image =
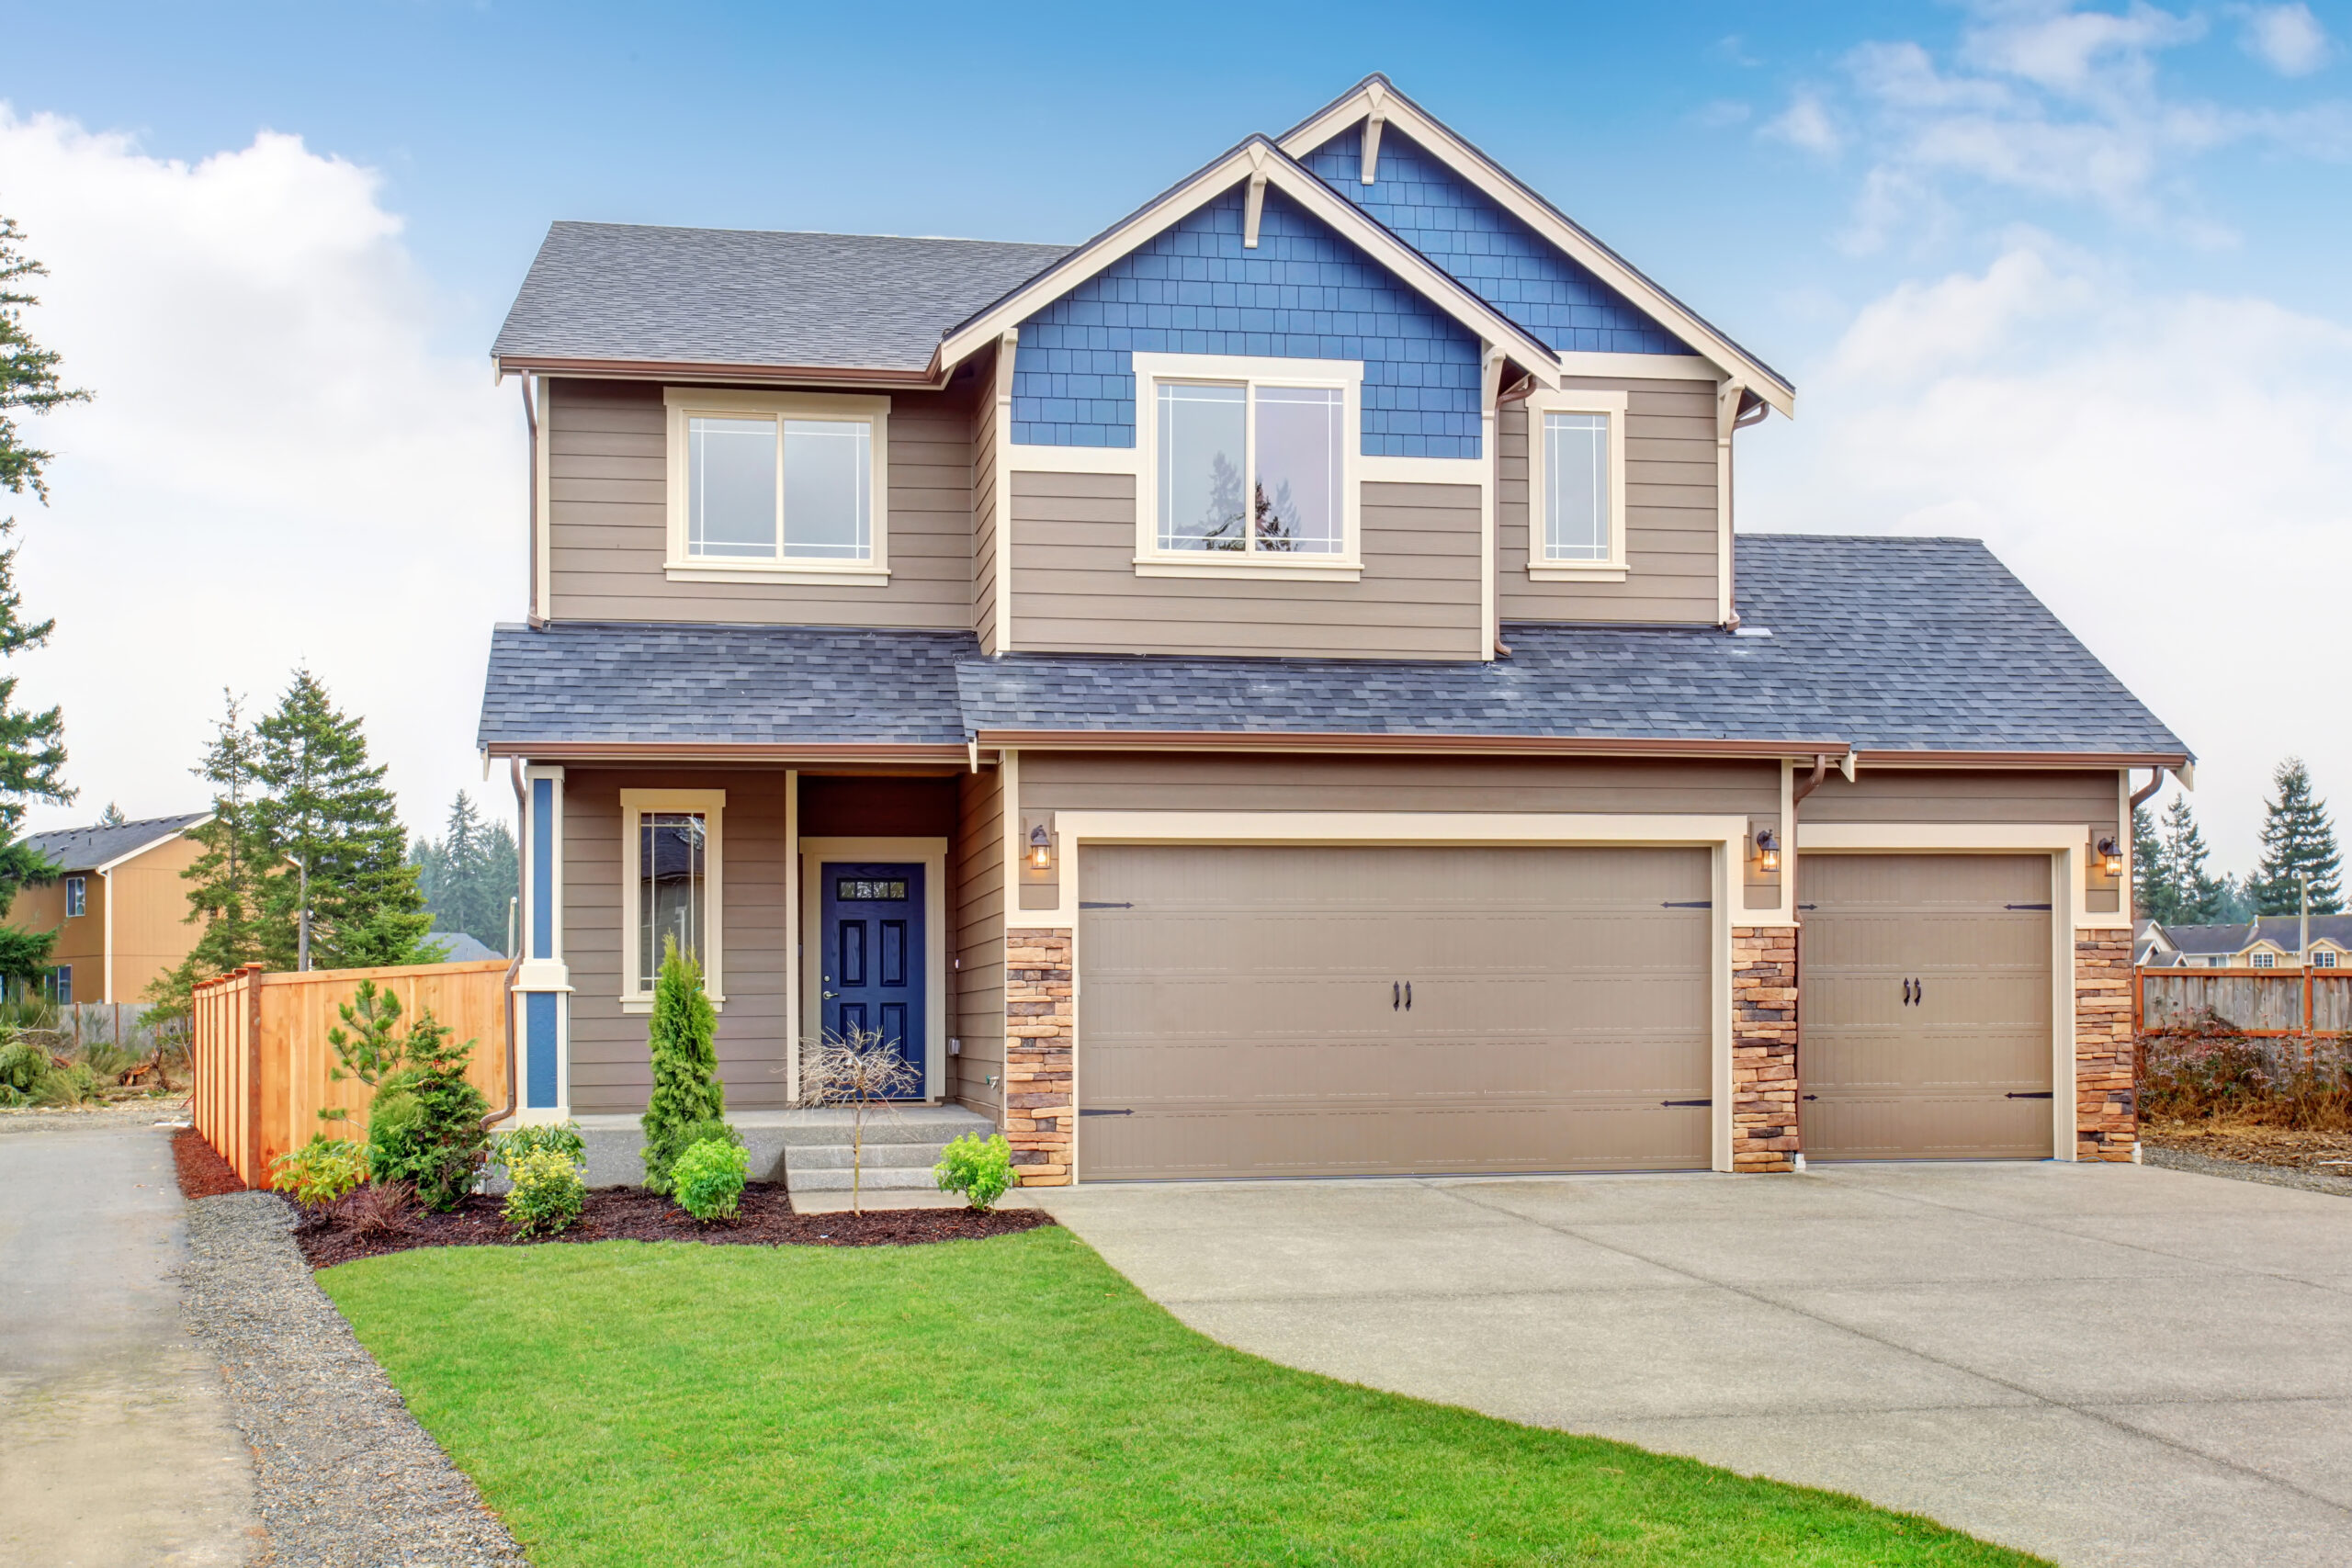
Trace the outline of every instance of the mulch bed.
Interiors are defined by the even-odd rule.
[[[2141,1137],[2148,1145],[2207,1156],[2335,1176],[2352,1176],[2352,1133],[2295,1130],[2222,1121],[2151,1122],[2143,1123]]]
[[[966,1209],[897,1210],[865,1213],[799,1214],[793,1212],[783,1183],[751,1183],[745,1187],[735,1219],[701,1224],[667,1199],[628,1187],[590,1190],[580,1223],[551,1239],[519,1241],[501,1218],[502,1199],[479,1195],[469,1197],[451,1213],[416,1212],[405,1235],[359,1236],[338,1223],[319,1230],[298,1225],[294,1236],[311,1268],[322,1269],[355,1259],[426,1247],[548,1245],[616,1240],[699,1242],[717,1245],[849,1247],[912,1245],[983,1238],[1025,1231],[1055,1223],[1047,1214],[1030,1209],[997,1210],[984,1214]]]
[[[195,1200],[243,1191],[247,1189],[229,1164],[191,1126],[174,1134],[173,1145],[179,1186],[185,1199]]]

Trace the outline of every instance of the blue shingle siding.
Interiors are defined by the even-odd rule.
[[[1559,251],[1409,139],[1389,127],[1384,130],[1373,186],[1362,184],[1362,130],[1350,130],[1302,159],[1306,167],[1492,306],[1557,351],[1683,355],[1691,351],[1577,261]]]
[[[1272,188],[1264,196],[1258,248],[1242,245],[1244,197],[1238,188],[1196,211],[1021,324],[1013,385],[1012,441],[1038,445],[1131,447],[1135,445],[1136,389],[1131,355],[1136,352],[1360,360],[1363,365],[1362,451],[1369,456],[1479,457],[1479,366],[1477,339],[1350,243]]]

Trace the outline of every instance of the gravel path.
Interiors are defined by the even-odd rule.
[[[2143,1163],[2162,1168],[2343,1196],[2352,1197],[2352,1179],[2248,1161],[2219,1158],[2182,1150],[2165,1148],[2143,1143],[2142,1146]]]
[[[509,1533],[415,1419],[334,1306],[317,1287],[290,1238],[291,1213],[275,1195],[243,1193],[201,1200],[187,1205],[189,1259],[182,1273],[182,1300],[190,1332],[226,1376],[234,1417],[255,1455],[255,1495],[270,1544],[259,1561],[273,1565],[332,1565],[335,1568],[456,1568],[528,1562]]]
[[[186,1094],[121,1101],[107,1105],[66,1109],[17,1107],[0,1108],[0,1134],[152,1126],[160,1122],[178,1122],[187,1120]]]

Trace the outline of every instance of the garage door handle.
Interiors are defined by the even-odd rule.
[[[1392,1010],[1397,1010],[1401,1006],[1401,983],[1392,981]]]
[[[1913,998],[1913,982],[1905,977],[1904,984],[1903,1005],[1907,1006],[1911,1005]]]
[[[2005,1097],[2011,1100],[2050,1100],[2053,1098],[2053,1091],[2010,1091]]]
[[[1412,989],[1410,982],[1406,982],[1403,988],[1405,1010],[1411,1010],[1412,1005]]]
[[[1081,1108],[1078,1113],[1082,1117],[1116,1116],[1125,1116],[1133,1114],[1132,1108],[1111,1109]]]

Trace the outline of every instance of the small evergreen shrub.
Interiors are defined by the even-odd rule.
[[[542,1144],[503,1159],[511,1185],[503,1208],[503,1217],[518,1236],[556,1235],[578,1221],[584,1204],[586,1188],[581,1168],[565,1150]]]
[[[576,1122],[519,1125],[492,1138],[490,1160],[511,1172],[514,1163],[526,1155],[542,1150],[556,1151],[575,1164],[585,1164],[584,1140]]]
[[[379,1179],[409,1181],[426,1208],[444,1212],[454,1209],[477,1182],[489,1142],[481,1123],[490,1111],[484,1097],[465,1076],[476,1043],[451,1043],[448,1032],[425,1010],[420,1014],[404,1044],[407,1066],[382,1080],[371,1107],[368,1143],[370,1164]]]
[[[349,1140],[331,1139],[320,1132],[307,1145],[273,1161],[271,1188],[290,1196],[314,1219],[325,1206],[337,1202],[366,1180],[368,1175],[368,1150]]]
[[[735,1216],[746,1179],[749,1155],[740,1143],[713,1138],[694,1143],[675,1160],[672,1173],[676,1201],[700,1223]]]
[[[673,1193],[673,1167],[695,1141],[689,1135],[702,1125],[725,1117],[724,1089],[718,1076],[715,1045],[716,1013],[704,990],[702,968],[694,955],[680,949],[673,938],[665,938],[663,962],[656,985],[648,1034],[653,1082],[641,1124],[646,1141],[641,1152],[647,1190],[664,1196]]]
[[[940,1190],[962,1193],[972,1210],[986,1213],[1015,1181],[1009,1144],[1001,1134],[993,1134],[985,1141],[968,1133],[946,1145],[933,1173]]]

